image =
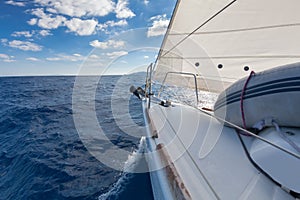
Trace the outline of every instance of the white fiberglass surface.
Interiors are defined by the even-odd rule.
[[[150,116],[158,132],[158,136],[157,143],[163,143],[166,150],[174,163],[177,170],[190,192],[196,196],[200,195],[199,191],[206,192],[205,194],[222,199],[238,199],[242,198],[247,199],[272,199],[273,195],[283,197],[288,200],[292,197],[282,190],[278,190],[278,186],[258,171],[248,159],[240,142],[234,130],[224,126],[218,121],[194,108],[177,104],[170,107],[165,107],[158,105],[153,106],[150,110]]]

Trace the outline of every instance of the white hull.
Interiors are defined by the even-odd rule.
[[[147,146],[148,152],[146,157],[149,165],[153,190],[155,199],[226,199],[230,200],[237,199],[254,199],[259,200],[274,199],[296,199],[253,166],[247,155],[238,136],[233,128],[226,127],[208,114],[192,107],[176,104],[170,107],[166,107],[153,104],[150,109],[147,109],[147,103],[145,100],[143,104],[145,120],[149,122],[148,131]]]

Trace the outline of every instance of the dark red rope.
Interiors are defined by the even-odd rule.
[[[245,83],[243,88],[242,91],[240,99],[240,106],[242,118],[243,126],[244,129],[246,129],[246,123],[244,111],[244,102],[243,102],[246,89],[249,82],[252,76],[255,75],[255,72],[253,71],[252,70],[248,78]]]

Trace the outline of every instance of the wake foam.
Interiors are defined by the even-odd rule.
[[[107,192],[103,194],[101,194],[98,198],[98,200],[117,199],[118,199],[118,195],[123,191],[126,186],[130,181],[133,177],[135,172],[143,172],[138,170],[140,164],[142,159],[144,159],[145,145],[146,138],[142,137],[139,142],[138,149],[134,150],[128,157],[127,161],[124,164],[123,171],[120,176],[120,177],[117,182],[113,184],[112,188]],[[142,171],[145,172],[147,171]]]
[[[199,102],[197,103],[196,97],[194,89],[186,88],[175,86],[164,87],[164,90],[161,92],[160,97],[161,99],[170,100],[173,102],[178,103],[189,105],[195,107],[201,108],[204,107],[208,108],[213,109],[214,102],[217,100],[218,94],[212,92],[201,90],[198,91]]]

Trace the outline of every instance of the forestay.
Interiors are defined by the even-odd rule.
[[[155,80],[162,81],[165,77],[167,72],[173,71],[180,72],[189,72],[197,75],[198,85],[201,88],[216,91],[221,91],[230,83],[240,78],[249,74],[252,69],[256,72],[282,65],[299,62],[300,56],[300,41],[298,38],[300,34],[300,13],[298,10],[300,6],[300,0],[236,0],[232,1],[226,0],[178,0],[158,57],[155,68]],[[170,74],[166,81],[169,84],[194,86],[193,78],[185,75]]]

